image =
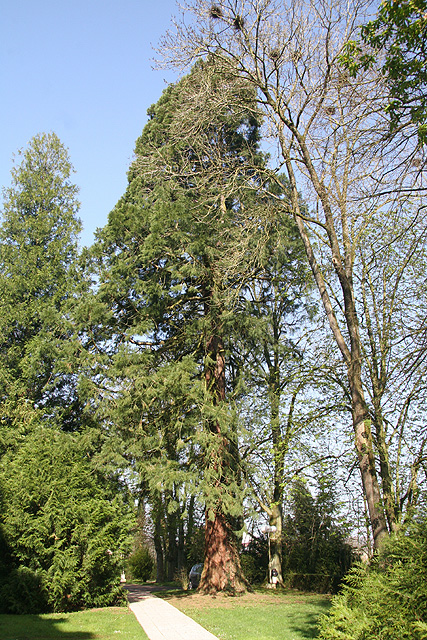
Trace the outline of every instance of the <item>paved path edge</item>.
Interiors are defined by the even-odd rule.
[[[150,640],[219,640],[214,635],[168,602],[155,596],[155,590],[146,585],[127,585],[129,607],[146,633]]]

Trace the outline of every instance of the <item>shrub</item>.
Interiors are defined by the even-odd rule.
[[[48,609],[48,592],[44,586],[43,573],[33,571],[27,567],[19,567],[10,572],[4,580],[0,589],[0,613],[25,614],[35,614]]]
[[[88,454],[87,443],[79,434],[69,434],[42,427],[30,434],[0,474],[4,495],[3,531],[5,544],[10,553],[10,561],[3,571],[2,582],[3,610],[16,613],[37,613],[45,611],[70,611],[88,607],[96,607],[118,604],[124,601],[124,595],[120,586],[120,573],[122,553],[127,549],[131,513],[115,483],[95,473]]]
[[[132,577],[137,580],[145,581],[149,580],[152,574],[154,563],[149,550],[143,545],[139,545],[130,556],[128,560],[128,566]]]
[[[240,559],[243,572],[246,578],[250,584],[254,585],[263,583],[266,579],[268,572],[268,539],[264,536],[260,538],[251,538],[249,543],[241,553]]]
[[[341,593],[335,597],[329,614],[320,620],[320,637],[324,640],[367,640],[373,638],[384,640],[425,640],[427,636],[427,519],[420,521],[413,521],[407,529],[392,537],[370,567],[359,565],[351,570]]]
[[[186,591],[188,590],[190,585],[188,572],[186,568],[184,567],[183,567],[175,572],[174,580],[180,584],[182,590]]]

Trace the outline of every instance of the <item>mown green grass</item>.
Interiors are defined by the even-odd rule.
[[[259,591],[246,597],[228,598],[220,597],[212,599],[206,596],[182,596],[178,598],[171,598],[171,604],[177,607],[215,635],[221,640],[306,640],[318,637],[317,622],[320,615],[327,612],[330,606],[330,600],[327,596],[279,591],[272,593]]]
[[[0,615],[0,640],[147,640],[146,635],[134,616],[127,608],[122,608],[95,609],[73,613],[33,615]]]
[[[171,591],[156,594],[167,600],[222,640],[307,640],[317,637],[317,618],[329,609],[329,597],[291,592],[259,590],[254,593],[237,598],[222,596],[215,597],[203,596],[193,592]],[[0,640],[147,640],[147,636],[132,613],[127,608],[105,608],[66,614],[22,615],[0,615]]]

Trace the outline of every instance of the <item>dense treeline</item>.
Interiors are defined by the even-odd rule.
[[[359,34],[357,25],[364,20],[363,6],[316,5],[311,14],[302,0],[288,8],[280,2],[245,1],[239,14],[232,2],[195,2],[196,30],[164,38],[162,55],[179,65],[180,52],[195,59],[190,73],[168,88],[150,110],[128,174],[128,186],[89,250],[78,251],[78,201],[68,154],[55,134],[35,136],[25,151],[5,195],[0,232],[0,406],[1,600],[6,611],[66,610],[121,601],[120,576],[130,552],[148,567],[147,544],[156,560],[157,580],[171,579],[204,558],[201,591],[244,591],[248,577],[313,588],[335,588],[349,568],[354,552],[381,553],[372,572],[356,569],[322,632],[326,634],[351,613],[354,589],[369,590],[376,581],[392,581],[406,542],[416,553],[424,524],[413,518],[425,490],[425,327],[424,112],[422,96],[402,115],[403,97],[412,89],[394,74],[406,50],[401,41],[382,68],[377,52],[395,37],[393,27],[382,40],[375,35],[389,17],[385,10]],[[271,159],[263,150],[263,130],[278,139],[279,157]],[[245,528],[253,537],[241,556],[241,536]],[[259,523],[269,522],[268,548],[260,534]],[[418,30],[407,35],[420,47]],[[421,612],[417,632],[424,629]]]

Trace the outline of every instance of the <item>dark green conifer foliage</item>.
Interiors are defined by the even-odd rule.
[[[0,605],[3,611],[18,613],[67,610],[112,604],[121,599],[119,564],[129,526],[130,509],[125,500],[126,493],[114,472],[107,474],[99,458],[99,431],[87,428],[94,425],[94,418],[84,414],[78,388],[79,362],[77,358],[80,347],[75,339],[71,312],[81,290],[89,286],[77,263],[79,230],[77,188],[71,181],[72,167],[66,150],[55,134],[36,135],[22,153],[22,162],[12,170],[12,185],[5,193],[0,232],[0,496],[2,510],[0,524],[0,544],[4,553],[0,566],[1,582]]]
[[[38,613],[42,611],[70,611],[82,608],[114,605],[125,600],[120,585],[120,571],[123,567],[123,553],[128,550],[128,533],[130,526],[131,510],[124,499],[125,495],[119,485],[96,472],[92,460],[94,452],[88,440],[81,435],[58,431],[48,426],[38,426],[27,436],[17,452],[4,456],[0,479],[6,508],[2,517],[4,535],[12,554],[7,572],[3,575],[0,591],[0,611],[10,613]]]
[[[75,266],[78,234],[81,226],[78,217],[77,187],[70,180],[73,169],[66,150],[56,135],[52,133],[35,136],[21,155],[21,163],[12,169],[12,185],[5,190],[0,233],[0,399],[3,426],[13,423],[17,414],[28,412],[30,407],[39,409],[51,417],[54,413],[66,428],[72,428],[73,413],[78,404],[74,388],[72,359],[74,355],[69,341],[70,329],[66,314],[67,304],[77,289],[78,278]]]
[[[380,638],[386,640],[424,640],[427,636],[427,522],[425,516],[411,522],[398,533],[393,535],[370,566],[360,565],[352,569],[346,578],[346,584],[339,595],[334,598],[329,615],[322,617],[320,627],[320,637],[324,640],[362,640],[373,638]]]
[[[111,214],[95,248],[100,263],[98,300],[109,310],[110,335],[105,337],[105,350],[115,351],[115,377],[103,383],[111,389],[117,408],[114,420],[140,451],[137,455],[143,474],[152,491],[169,495],[168,512],[179,514],[186,496],[198,494],[206,506],[206,560],[202,588],[208,591],[244,588],[234,545],[231,521],[241,513],[242,486],[237,467],[234,420],[227,403],[227,362],[226,343],[235,322],[233,300],[256,259],[256,240],[252,230],[259,227],[254,198],[246,190],[243,172],[256,177],[256,167],[262,165],[263,159],[257,148],[259,135],[250,94],[243,85],[236,84],[235,104],[229,104],[212,113],[209,121],[185,128],[192,121],[185,102],[188,85],[202,89],[209,82],[211,95],[220,94],[223,79],[210,72],[208,65],[198,67],[178,84],[167,88],[157,104],[148,111],[150,119],[136,145],[136,158],[130,170],[128,189]],[[121,386],[118,399],[114,390]]]
[[[290,497],[289,511],[284,521],[283,531],[284,541],[284,572],[291,586],[310,590],[336,592],[341,580],[352,564],[352,549],[345,541],[348,531],[348,524],[339,523],[337,497],[333,478],[325,476],[317,470],[318,475],[317,488],[317,495],[313,496],[304,480],[296,480],[293,485]]]

